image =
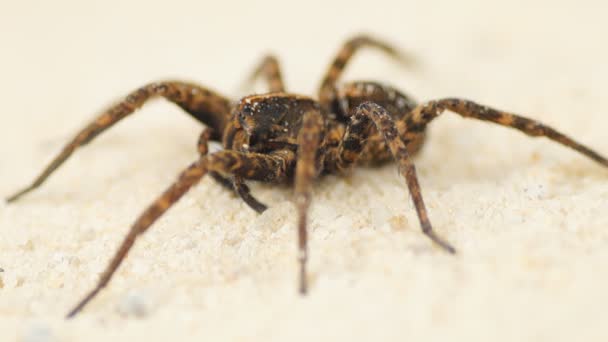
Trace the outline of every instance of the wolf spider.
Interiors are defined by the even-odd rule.
[[[465,99],[447,98],[418,104],[407,95],[389,86],[367,81],[357,81],[338,86],[338,82],[347,63],[360,48],[368,47],[375,48],[394,58],[407,61],[407,57],[386,43],[366,36],[356,36],[345,43],[327,70],[316,99],[286,92],[277,59],[267,55],[249,80],[265,77],[269,93],[246,96],[235,103],[218,93],[194,84],[177,81],[165,81],[146,85],[129,94],[124,100],[112,106],[76,135],[29,186],[7,199],[12,202],[40,185],[76,150],[116,123],[134,112],[151,98],[160,96],[175,104],[206,126],[198,142],[199,158],[182,172],[174,183],[144,211],[134,223],[95,287],[68,313],[67,318],[73,317],[106,286],[140,234],[144,232],[207,173],[225,187],[236,192],[248,206],[260,213],[268,207],[252,196],[244,180],[252,180],[273,183],[293,183],[298,222],[299,292],[307,293],[306,265],[308,256],[307,241],[307,214],[311,199],[312,183],[318,175],[332,173],[343,174],[358,164],[380,163],[395,159],[398,163],[399,173],[404,177],[416,210],[423,233],[435,244],[448,253],[455,253],[455,248],[435,233],[429,220],[411,157],[423,146],[427,124],[447,110],[468,118],[491,122],[516,129],[532,137],[545,137],[577,151],[607,167],[608,160],[594,151],[546,125],[524,117],[498,110]],[[208,141],[222,141],[224,150],[208,155]]]

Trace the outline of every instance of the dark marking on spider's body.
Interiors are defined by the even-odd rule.
[[[199,138],[198,147],[200,157],[180,174],[175,182],[148,207],[136,220],[95,287],[69,312],[68,317],[73,317],[109,282],[140,234],[144,232],[207,173],[225,187],[236,192],[252,209],[262,213],[267,207],[252,195],[244,181],[251,180],[273,183],[293,184],[295,205],[298,217],[298,259],[300,264],[299,287],[301,293],[307,293],[306,265],[308,256],[307,241],[307,217],[313,181],[321,174],[332,173],[342,174],[359,164],[376,164],[395,159],[408,187],[423,233],[440,248],[449,253],[455,253],[455,249],[446,241],[435,233],[429,219],[411,156],[423,145],[427,124],[447,110],[465,117],[486,121],[513,128],[534,137],[545,137],[573,149],[607,167],[608,160],[592,150],[550,127],[539,122],[462,99],[441,99],[419,104],[394,88],[374,82],[355,82],[337,85],[343,70],[354,53],[362,47],[376,48],[404,62],[409,59],[386,43],[364,36],[358,36],[345,43],[330,66],[322,82],[317,99],[286,93],[277,59],[272,56],[267,56],[253,74],[250,81],[262,75],[267,81],[269,93],[245,97],[234,104],[224,96],[194,84],[176,81],[159,82],[144,86],[130,94],[122,101],[108,109],[76,135],[29,186],[8,198],[9,203],[41,185],[75,150],[139,108],[150,98],[162,97],[176,104],[206,126]],[[209,140],[222,142],[224,150],[208,155]]]

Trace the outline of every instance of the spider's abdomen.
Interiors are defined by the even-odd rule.
[[[392,115],[395,120],[400,120],[412,110],[416,106],[416,102],[408,96],[392,87],[374,82],[364,81],[358,81],[346,84],[337,91],[337,97],[333,105],[333,110],[338,116],[338,118],[348,118],[353,114],[353,110],[363,102],[371,101],[383,107]]]

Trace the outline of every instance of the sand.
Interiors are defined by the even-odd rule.
[[[515,131],[446,114],[431,125],[428,143],[415,161],[431,219],[437,231],[457,247],[458,256],[445,255],[422,235],[404,183],[392,163],[379,168],[357,169],[348,177],[325,177],[316,184],[310,219],[310,296],[297,295],[296,231],[290,189],[253,184],[253,192],[272,207],[260,216],[210,180],[203,181],[141,238],[108,287],[75,320],[65,321],[62,317],[95,282],[135,217],[196,157],[196,141],[202,127],[172,105],[157,100],[74,155],[42,188],[12,205],[0,203],[0,341],[269,340],[607,341],[605,308],[608,301],[608,171],[576,153],[542,139],[531,139]],[[405,69],[374,51],[363,52],[354,59],[344,79],[377,79],[403,89],[421,101],[449,96],[467,98],[541,120],[608,155],[605,91],[608,79],[605,13],[608,6],[598,0],[567,4],[544,1],[491,3],[484,1],[431,2],[411,1],[362,3],[309,1],[290,4],[282,2],[214,3],[176,1],[161,3],[108,1],[94,5],[73,1],[9,4],[0,13],[2,119],[0,133],[0,194],[8,195],[30,181],[74,133],[105,106],[145,82],[169,78],[193,80],[236,98],[242,81],[265,52],[273,51],[280,57],[289,88],[297,93],[313,94],[329,60],[340,43],[357,32],[367,32],[394,43],[421,61],[417,69]]]

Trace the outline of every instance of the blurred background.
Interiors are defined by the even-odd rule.
[[[578,108],[577,113],[587,112],[588,92],[601,88],[607,76],[602,64],[607,54],[604,41],[607,30],[603,18],[606,8],[603,2],[590,0],[574,2],[532,1],[376,1],[372,2],[332,1],[287,2],[283,1],[234,2],[180,1],[169,2],[153,1],[61,1],[52,2],[30,1],[3,5],[0,23],[2,50],[0,72],[4,80],[0,86],[6,110],[0,114],[11,129],[3,135],[9,142],[26,144],[28,139],[21,139],[24,130],[44,127],[64,135],[88,120],[92,112],[137,86],[149,81],[170,78],[194,80],[228,95],[237,96],[240,84],[265,52],[278,53],[290,91],[313,94],[329,61],[343,41],[354,34],[364,32],[389,41],[416,57],[422,62],[416,73],[401,68],[371,51],[358,54],[345,77],[384,80],[423,99],[445,96],[463,96],[517,110],[534,111],[550,112]],[[568,109],[548,99],[562,98],[569,94]],[[13,146],[2,145],[0,153],[9,155]],[[525,101],[532,101],[533,106],[517,106]],[[160,115],[174,123],[173,115]]]

